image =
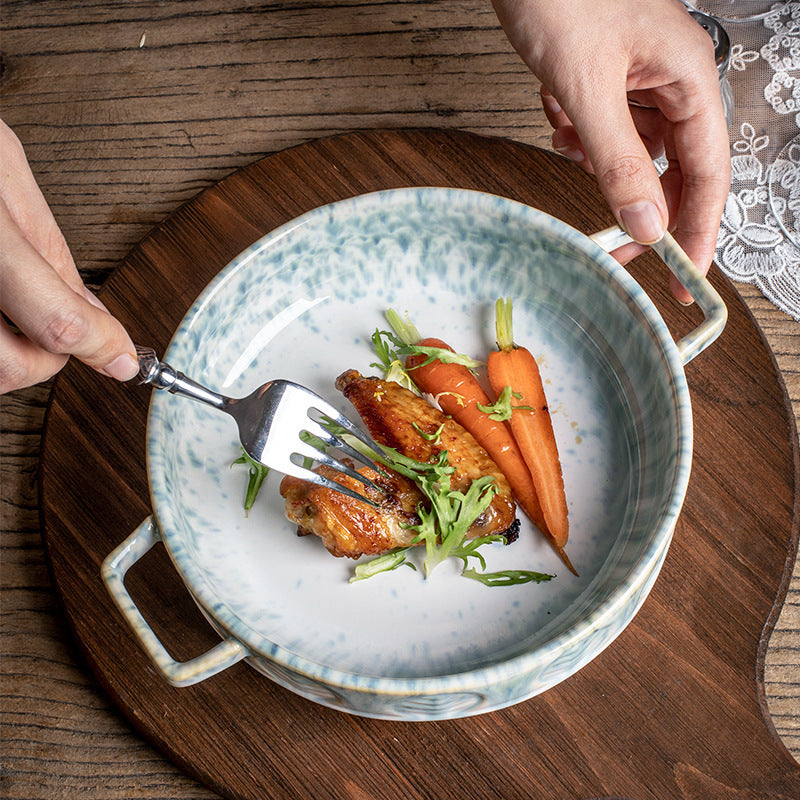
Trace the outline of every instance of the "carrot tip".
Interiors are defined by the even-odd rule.
[[[554,544],[553,546],[558,554],[572,573],[577,577],[580,577],[563,548],[559,546]]]

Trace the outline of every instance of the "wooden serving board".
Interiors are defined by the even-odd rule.
[[[722,338],[686,368],[694,409],[695,455],[690,488],[664,568],[641,612],[614,644],[576,675],[541,696],[499,712],[454,721],[405,723],[364,719],[323,708],[278,687],[243,663],[194,687],[174,689],[161,680],[110,600],[100,577],[100,562],[150,512],[145,463],[145,425],[150,389],[101,378],[79,364],[70,365],[56,381],[47,418],[40,472],[42,525],[54,581],[91,668],[131,723],[181,768],[224,797],[251,800],[271,798],[401,798],[622,798],[775,799],[800,797],[800,769],[776,737],[763,707],[762,672],[765,644],[781,605],[797,545],[798,465],[796,434],[782,383],[765,342],[732,286],[715,271],[712,280],[729,306],[729,322]],[[589,233],[613,223],[593,180],[565,160],[525,145],[450,131],[415,130],[356,133],[313,142],[267,157],[209,189],[175,213],[136,248],[104,287],[101,297],[137,340],[163,350],[193,299],[226,263],[265,232],[314,207],[363,192],[414,185],[455,186],[497,193],[536,206]],[[217,642],[160,545],[132,570],[127,583],[141,610],[176,658],[187,659]],[[666,268],[650,253],[636,260],[629,268],[651,295],[677,338],[698,324],[698,309],[680,307],[667,292]]]

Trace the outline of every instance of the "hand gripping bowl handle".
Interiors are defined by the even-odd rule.
[[[703,313],[705,318],[700,325],[676,343],[682,364],[685,365],[712,343],[721,333],[727,321],[727,309],[722,299],[707,279],[696,267],[671,235],[667,232],[660,240],[651,246],[693,298]],[[608,252],[634,241],[620,227],[615,226],[593,234],[589,238]]]
[[[161,538],[153,518],[149,516],[133,533],[104,560],[102,567],[102,576],[113,599],[136,634],[141,644],[164,678],[172,685],[181,687],[200,682],[229,667],[248,655],[246,649],[235,639],[225,639],[205,653],[185,662],[179,662],[172,658],[146,621],[126,589],[124,582],[127,571],[153,547]]]

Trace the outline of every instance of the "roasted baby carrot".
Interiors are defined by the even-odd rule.
[[[474,375],[463,365],[443,362],[437,359],[426,362],[427,356],[423,354],[415,354],[407,357],[405,362],[406,368],[417,386],[423,391],[434,396],[442,410],[462,425],[487,452],[507,479],[517,503],[536,525],[546,534],[545,521],[530,472],[506,423],[494,420],[477,406],[489,406],[491,402]],[[414,344],[424,347],[439,348],[454,352],[451,347],[439,339],[426,338]]]
[[[499,395],[508,386],[516,400],[509,423],[515,440],[530,471],[543,512],[546,529],[555,547],[566,560],[563,549],[568,541],[568,512],[561,466],[550,414],[537,362],[527,348],[516,345],[513,340],[511,300],[498,299],[496,307],[496,325],[498,349],[490,354],[487,361],[488,378],[493,391]]]

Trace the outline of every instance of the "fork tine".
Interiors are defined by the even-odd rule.
[[[307,428],[308,432],[322,440],[327,444],[336,448],[346,455],[379,473],[382,468],[378,465],[366,455],[349,444],[344,440],[326,428],[325,425],[309,417]]]
[[[363,483],[364,485],[377,490],[383,493],[383,489],[367,477],[358,472],[352,468],[315,447],[310,443],[301,440],[295,450],[298,455],[310,458],[335,470]],[[370,464],[368,465],[374,469],[374,465]]]
[[[336,424],[340,426],[356,438],[370,450],[375,453],[378,458],[383,460],[387,460],[387,454],[368,436],[356,425],[348,418],[340,412],[333,406],[320,397],[310,392],[313,408]]]
[[[350,488],[312,470],[293,463],[282,467],[283,472],[294,477],[346,495],[373,507],[378,507],[379,504]],[[347,466],[328,457],[328,466],[349,474]],[[380,490],[375,484],[354,472],[352,476]],[[315,451],[317,455],[324,456],[320,451]]]
[[[319,417],[327,418],[357,439],[380,462],[391,461],[378,445],[333,406],[308,388],[289,381],[277,380],[268,384],[268,391],[274,392],[275,400],[263,413],[256,433],[261,433],[266,425],[267,437],[260,450],[262,462],[282,473],[341,493],[374,507],[379,505],[356,491],[299,464],[294,458],[304,457],[325,465],[384,494],[380,486],[347,465],[320,450],[302,436],[304,432],[316,437],[376,471],[381,469],[369,457],[330,431],[319,421]],[[262,394],[256,398],[260,404]],[[287,443],[287,434],[292,441]]]

